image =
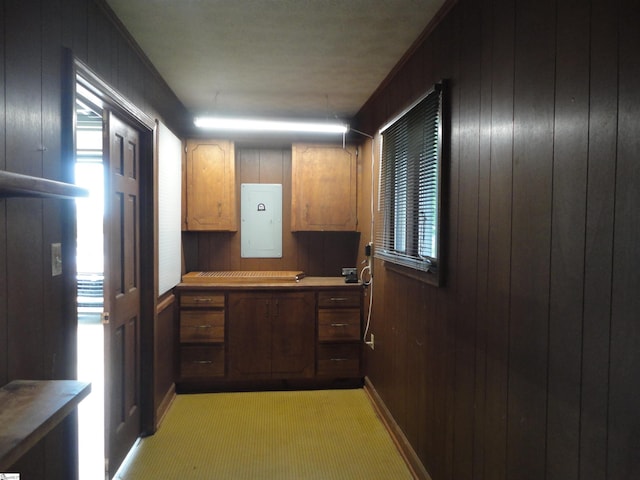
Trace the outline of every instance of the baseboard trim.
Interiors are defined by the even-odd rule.
[[[164,397],[160,403],[157,410],[157,415],[156,430],[159,428],[176,396],[175,384],[172,384],[170,389],[166,393]]]
[[[402,431],[367,376],[364,381],[364,389],[371,403],[391,437],[413,476],[417,480],[432,480],[432,479]]]

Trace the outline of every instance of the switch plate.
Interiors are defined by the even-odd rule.
[[[51,246],[51,262],[52,276],[57,276],[62,274],[62,262],[61,243],[52,243]]]

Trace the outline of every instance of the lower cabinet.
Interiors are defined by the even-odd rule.
[[[333,290],[318,292],[318,334],[317,377],[348,378],[353,378],[361,376],[362,295],[360,291]]]
[[[225,373],[225,353],[223,345],[212,345],[208,346],[196,345],[183,345],[180,350],[181,364],[180,372],[183,379],[198,378],[224,377]]]
[[[228,373],[230,378],[244,379],[259,378],[310,378],[314,376],[315,310],[315,298],[313,292],[279,292],[275,293],[244,292],[240,293],[229,293],[228,300],[229,325],[228,330]]]
[[[259,387],[271,381],[298,381],[319,385],[335,383],[334,380],[362,381],[362,288],[337,284],[331,288],[277,289],[202,288],[196,289],[185,286],[178,289],[180,302],[179,350],[180,354],[178,383],[188,388],[208,389],[243,388]]]
[[[223,293],[211,292],[184,292],[180,297],[180,371],[179,375],[181,379],[192,379],[218,377],[225,377],[225,297]]]

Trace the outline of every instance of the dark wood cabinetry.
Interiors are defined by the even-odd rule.
[[[278,387],[289,384],[320,385],[338,381],[362,381],[362,286],[355,284],[345,284],[343,278],[307,277],[299,281],[262,283],[236,282],[211,284],[183,283],[177,287],[180,298],[180,374],[177,388],[205,390],[248,389],[272,386],[279,381]]]
[[[357,377],[361,375],[361,370],[362,300],[362,295],[360,291],[333,290],[318,292],[318,334],[317,373],[318,377]]]
[[[348,146],[293,144],[292,149],[292,170],[291,231],[357,231],[357,226],[357,160],[356,147]]]
[[[211,292],[184,292],[180,298],[180,379],[186,379],[220,377],[225,376],[225,352],[224,348],[225,334],[225,293]]]
[[[186,155],[186,202],[184,228],[190,231],[237,231],[235,190],[235,170],[234,147],[233,142],[221,140],[188,140]]]
[[[313,292],[280,292],[274,293],[252,292],[229,293],[228,364],[230,378],[311,378],[314,374],[314,364],[315,300]]]

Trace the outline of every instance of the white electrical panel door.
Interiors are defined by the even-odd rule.
[[[282,184],[241,184],[241,258],[282,258]]]

